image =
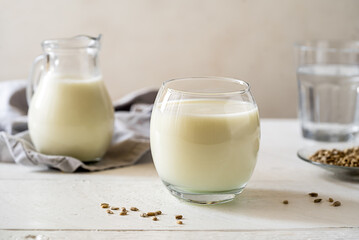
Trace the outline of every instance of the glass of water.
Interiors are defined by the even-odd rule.
[[[301,120],[302,133],[304,138],[326,142],[340,142],[354,140],[359,130],[359,42],[329,41],[312,41],[295,45],[297,65],[296,69],[297,73],[299,96],[299,116]]]

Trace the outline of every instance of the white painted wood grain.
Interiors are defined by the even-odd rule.
[[[31,234],[48,236],[52,239],[96,239],[133,238],[137,236],[157,237],[161,239],[187,238],[274,239],[358,239],[359,223],[359,184],[354,181],[339,180],[323,170],[303,162],[296,157],[296,150],[304,144],[299,134],[299,127],[297,121],[279,120],[263,120],[262,125],[262,139],[258,163],[253,176],[244,192],[232,203],[214,206],[200,206],[180,201],[170,195],[160,181],[151,161],[145,161],[134,166],[95,173],[86,173],[66,174],[51,170],[18,166],[11,164],[0,164],[0,231],[0,236],[4,239],[21,239]],[[157,222],[139,217],[139,212],[130,212],[128,216],[109,215],[99,206],[102,201],[120,207],[128,207],[135,206],[144,211],[160,210],[164,213]],[[313,191],[318,192],[323,199],[322,203],[314,204],[312,199],[306,194]],[[334,208],[325,200],[329,197],[342,201],[342,207]],[[175,213],[184,215],[184,225],[177,225],[174,218]],[[284,199],[289,201],[288,205],[281,204]]]
[[[341,186],[334,187],[330,184],[321,183],[321,196],[325,198],[332,197],[341,201],[343,205],[337,208],[330,206],[330,202],[324,201],[318,204],[313,204],[313,199],[307,196],[307,187],[299,181],[284,182],[272,181],[258,181],[251,184],[238,199],[228,204],[213,206],[201,206],[184,203],[171,196],[158,180],[123,180],[114,178],[110,180],[31,180],[24,181],[0,180],[0,191],[4,194],[0,201],[0,213],[1,229],[102,229],[133,230],[171,230],[175,229],[188,230],[247,230],[328,227],[353,227],[359,225],[358,208],[359,190],[347,195],[351,188]],[[130,208],[134,206],[145,212],[160,210],[164,213],[156,223],[149,218],[141,218],[138,212],[129,212],[129,216],[121,216],[117,213],[109,216],[104,209],[100,208],[100,202],[107,202],[114,206]],[[174,216],[181,213],[185,218],[182,226],[176,224]],[[289,201],[288,205],[281,204],[284,199]],[[328,192],[331,187],[336,193]]]
[[[356,228],[340,229],[325,229],[294,230],[254,231],[22,231],[8,231],[0,230],[0,239],[32,240],[81,239],[93,240],[112,239],[221,239],[260,240],[277,240],[300,239],[306,240],[311,239],[320,239],[355,240],[359,239],[359,230]]]

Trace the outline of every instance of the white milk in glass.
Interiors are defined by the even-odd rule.
[[[255,167],[259,146],[260,132],[258,110],[254,104],[231,100],[186,100],[181,102],[175,101],[164,104],[159,103],[153,111],[151,121],[151,148],[154,161],[158,173],[165,182],[193,192],[203,192],[226,191],[243,187],[248,181]]]
[[[62,155],[75,157],[83,161],[88,161],[95,160],[102,157],[106,151],[110,143],[113,131],[113,124],[114,118],[112,105],[104,84],[101,77],[83,79],[47,74],[42,79],[31,101],[28,115],[30,136],[37,150],[42,153],[52,155]]]

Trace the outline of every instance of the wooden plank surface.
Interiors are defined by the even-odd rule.
[[[275,240],[302,239],[320,240],[324,239],[347,240],[355,240],[359,239],[359,232],[357,229],[347,228],[333,229],[324,228],[322,229],[305,229],[262,231],[152,231],[86,231],[26,231],[22,230],[14,231],[8,231],[0,230],[1,239],[32,240],[48,240],[79,239],[96,240],[127,239],[221,239],[260,240]]]
[[[258,163],[252,178],[245,190],[234,202],[213,206],[202,206],[186,203],[171,196],[162,184],[151,161],[148,160],[129,167],[99,172],[68,174],[42,168],[29,168],[12,164],[0,164],[0,236],[4,239],[21,239],[29,235],[41,235],[48,236],[52,239],[62,239],[65,235],[71,239],[75,238],[90,239],[133,238],[137,236],[158,236],[158,238],[167,239],[172,237],[201,238],[217,238],[221,236],[231,239],[251,239],[254,235],[258,239],[275,239],[265,236],[271,236],[277,239],[287,239],[291,236],[300,239],[339,239],[343,236],[347,239],[358,239],[359,225],[359,183],[355,181],[342,180],[323,170],[303,162],[296,157],[296,152],[304,143],[299,134],[299,127],[297,121],[279,120],[263,120],[262,125],[262,139]],[[107,202],[115,206],[128,208],[134,206],[143,211],[161,210],[164,214],[158,217],[160,221],[153,221],[149,218],[141,218],[138,212],[129,212],[129,216],[121,216],[117,213],[109,216],[100,206],[100,202]],[[319,193],[323,201],[317,204],[306,194],[313,191]],[[330,197],[343,202],[341,207],[333,207],[325,200]],[[184,216],[183,225],[177,225],[174,217],[177,213]],[[289,200],[289,205],[281,204],[283,200]],[[324,238],[318,238],[322,233]]]

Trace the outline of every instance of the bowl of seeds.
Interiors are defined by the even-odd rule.
[[[336,147],[329,145],[306,147],[301,149],[297,152],[297,156],[304,161],[332,172],[338,175],[349,177],[359,178],[359,146],[352,147],[348,147],[345,143],[341,145],[336,145]]]

